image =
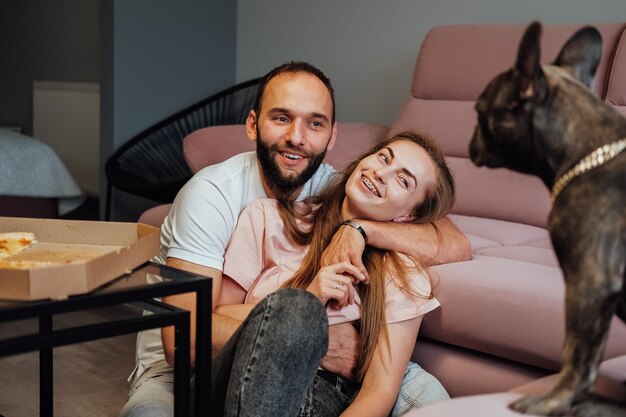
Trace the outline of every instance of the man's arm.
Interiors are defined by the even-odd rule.
[[[353,371],[356,365],[359,353],[359,337],[355,328],[351,323],[342,323],[329,326],[328,347],[327,354],[320,360],[320,366],[326,370],[348,379],[353,378]]]
[[[469,241],[448,218],[443,218],[435,222],[436,228],[429,224],[417,224],[356,220],[363,228],[367,235],[369,245],[406,254],[424,266],[428,266],[471,259],[471,247]],[[345,225],[340,227],[333,237],[322,258],[322,266],[339,262],[349,261],[367,275],[361,258],[365,245],[364,239],[355,228]]]
[[[431,266],[439,264],[462,261],[471,259],[471,246],[469,240],[448,218],[444,217],[436,221],[434,226],[430,224],[419,224],[384,222],[358,221],[366,231],[369,245],[379,248],[391,250],[408,255],[425,266]]]
[[[213,278],[213,285],[212,304],[214,310],[217,305],[219,296],[222,291],[222,271],[212,268],[206,267],[176,258],[167,258],[167,265],[193,273],[200,275],[209,276]],[[195,364],[195,351],[196,341],[195,337],[196,325],[196,293],[186,293],[172,296],[164,297],[163,301],[167,303],[190,311],[190,360],[193,367]],[[240,321],[227,316],[212,313],[212,350],[213,354],[220,350],[223,345],[234,332],[240,324]],[[174,366],[174,338],[175,336],[173,327],[167,327],[162,329],[162,338],[166,361],[170,366]]]

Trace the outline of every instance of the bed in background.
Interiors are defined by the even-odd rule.
[[[85,200],[85,196],[72,176],[52,148],[38,140],[9,130],[0,128],[0,216],[8,216],[54,218],[68,213],[76,208]]]

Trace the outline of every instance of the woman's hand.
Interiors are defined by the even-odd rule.
[[[315,295],[325,304],[331,300],[334,307],[339,309],[354,303],[355,289],[353,285],[362,282],[364,278],[363,274],[354,266],[348,262],[339,263],[323,267],[319,271],[307,289],[307,290]]]

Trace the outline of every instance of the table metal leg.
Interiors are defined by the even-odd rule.
[[[40,378],[39,382],[40,398],[39,402],[40,408],[40,417],[53,417],[53,353],[52,348],[44,348],[39,350],[39,360]],[[43,336],[51,335],[53,328],[51,315],[41,315],[39,318],[39,334]]]
[[[211,358],[211,288],[209,285],[208,288],[197,291],[196,339],[195,372],[196,377],[195,394],[195,409],[197,417],[205,417],[209,416],[210,404]]]
[[[180,312],[180,318],[175,326],[174,381],[174,417],[184,417],[189,416],[190,406],[190,315],[188,311]]]

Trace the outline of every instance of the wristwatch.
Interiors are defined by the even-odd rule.
[[[368,238],[366,233],[360,224],[356,222],[353,220],[346,220],[341,224],[344,225],[350,226],[356,229],[361,234],[364,239],[365,242],[367,242]]]

